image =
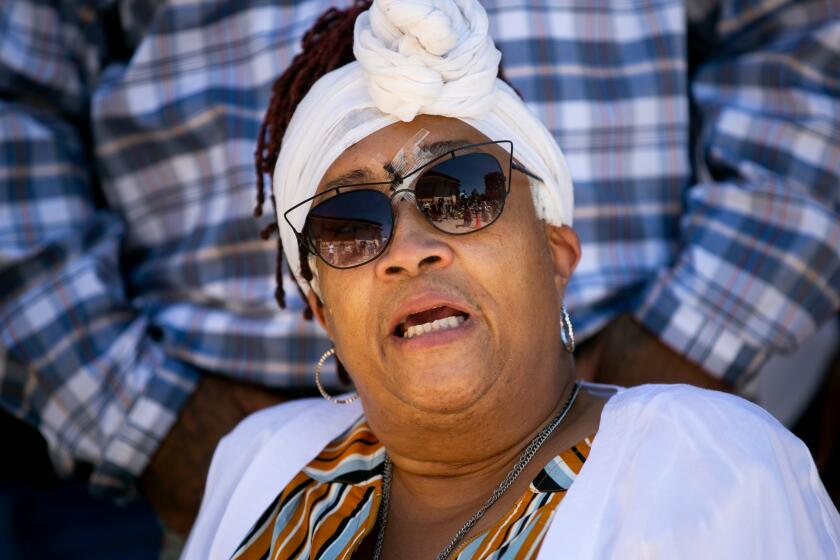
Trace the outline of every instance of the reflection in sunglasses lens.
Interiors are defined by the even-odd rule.
[[[387,243],[392,227],[392,217],[389,197],[380,192],[369,190],[360,190],[340,194],[325,201],[312,209],[307,217],[306,230],[315,251],[332,266],[343,268],[351,267],[369,261],[380,253]]]
[[[485,227],[494,221],[502,211],[506,195],[506,179],[498,159],[486,153],[475,152],[444,160],[422,173],[415,185],[414,192],[418,208],[437,229],[452,234],[470,233]],[[305,229],[312,249],[330,265],[340,268],[348,268],[369,262],[378,256],[386,246],[393,230],[393,216],[390,197],[379,190],[363,189],[340,193],[313,207],[308,214]]]
[[[440,230],[453,234],[468,233],[484,227],[495,220],[501,211],[505,197],[505,177],[497,159],[487,153],[474,153],[443,161],[428,171],[418,180],[415,190],[418,205],[429,220]]]

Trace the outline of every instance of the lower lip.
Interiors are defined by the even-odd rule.
[[[408,350],[417,350],[444,345],[454,342],[465,336],[473,329],[475,325],[471,315],[457,327],[438,331],[435,331],[410,338],[401,337],[394,335],[390,335],[391,340],[400,348],[404,348]]]

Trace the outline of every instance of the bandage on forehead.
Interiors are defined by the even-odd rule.
[[[492,140],[512,140],[515,159],[544,181],[533,195],[538,215],[552,225],[572,224],[573,201],[572,184],[564,158],[552,135],[508,85],[496,78],[500,56],[488,34],[486,13],[477,1],[376,0],[369,11],[361,14],[355,23],[354,52],[357,60],[325,75],[315,83],[296,109],[285,132],[272,180],[281,238],[288,264],[301,288],[306,291],[307,281],[302,277],[296,235],[283,216],[287,209],[314,195],[324,174],[346,149],[366,137],[394,123],[413,120],[419,114],[436,115],[460,119]],[[301,207],[287,216],[295,230],[302,231],[308,208]]]
[[[412,167],[417,167],[424,154],[423,147],[423,142],[430,133],[426,128],[421,128],[400,148],[387,166],[387,170],[396,175],[401,177],[409,172]]]

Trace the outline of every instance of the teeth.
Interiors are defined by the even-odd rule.
[[[463,316],[452,316],[419,325],[412,326],[407,328],[403,336],[405,338],[413,338],[413,337],[432,332],[446,330],[458,327],[461,324],[466,320]]]

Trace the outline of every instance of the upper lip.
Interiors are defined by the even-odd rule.
[[[473,315],[474,311],[461,299],[449,294],[438,292],[422,292],[424,293],[415,294],[397,303],[395,312],[393,312],[389,321],[387,334],[391,335],[395,332],[398,326],[409,316],[413,314],[432,309],[446,306],[468,315]]]

